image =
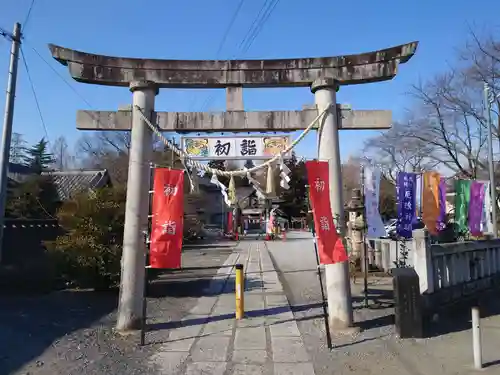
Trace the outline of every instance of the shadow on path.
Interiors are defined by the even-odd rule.
[[[234,313],[227,313],[229,314],[224,314],[180,321],[175,321],[160,323],[149,324],[147,330],[150,331],[166,329],[172,329],[202,324],[236,318]],[[321,304],[306,304],[308,305],[295,306],[291,308],[289,305],[280,306],[263,309],[247,311],[245,314],[245,318],[262,317],[267,317],[287,312],[290,308],[294,312],[298,312],[320,307],[321,307]],[[284,321],[295,320],[295,318],[292,318]],[[318,315],[315,317],[322,317],[322,315]],[[307,317],[306,319],[311,319],[311,317]]]
[[[481,318],[487,318],[493,316],[500,315],[500,302],[495,292],[492,292],[484,295],[480,299],[473,302],[469,301],[463,303],[449,308],[441,313],[436,320],[431,320],[430,317],[426,323],[426,337],[434,337],[444,335],[450,333],[459,332],[471,329],[471,307],[473,304],[479,306]]]
[[[498,365],[500,365],[500,360],[496,360],[494,361],[489,362],[485,363],[484,363],[483,367],[485,368],[492,367]]]
[[[188,297],[197,298],[205,296],[211,296],[225,294],[233,294],[235,291],[235,278],[233,277],[215,279],[211,277],[203,278],[198,278],[195,276],[159,279],[152,281],[149,286],[147,296],[150,298],[157,298],[172,297],[179,298]],[[264,287],[263,283],[260,279],[254,278],[249,278],[245,279],[245,289],[249,291],[255,289],[260,289]]]
[[[47,373],[47,366],[61,362],[61,374],[71,373],[68,369],[77,366],[97,368],[100,364],[92,363],[93,359],[107,363],[116,361],[126,366],[128,356],[138,354],[135,344],[130,347],[131,341],[115,334],[112,329],[116,318],[115,312],[118,304],[118,290],[105,292],[65,290],[42,295],[0,295],[0,374],[10,374],[20,370],[24,366],[38,366],[38,360],[44,368],[43,373]],[[152,282],[152,296],[157,297],[197,297],[209,294],[214,277],[221,264],[231,252],[232,246],[225,247],[218,244],[207,253],[215,253],[215,257],[209,256],[203,258],[199,248],[187,251],[186,264],[195,266],[171,272],[156,272],[157,279]],[[183,308],[184,302],[166,298],[167,305],[171,305],[177,320],[179,316],[176,311]],[[87,363],[83,363],[87,354],[94,357]],[[249,280],[250,288],[261,286]],[[152,309],[158,308],[159,299]],[[30,373],[37,373],[34,368]],[[87,373],[95,373],[89,369]]]
[[[463,300],[451,306],[449,305],[445,306],[437,313],[438,319],[433,319],[433,316],[424,316],[424,333],[426,338],[430,338],[471,329],[471,306],[474,304],[479,305],[481,318],[485,318],[493,316],[500,315],[500,302],[493,291],[478,296],[475,301],[467,300]],[[366,330],[395,324],[393,290],[371,288],[368,293],[369,301],[369,310],[380,311],[379,316],[356,323],[361,329]],[[353,296],[353,302],[358,305],[354,309],[359,310],[364,309],[364,296]]]
[[[219,244],[215,242],[215,244],[213,241],[209,243],[187,243],[182,247],[183,252],[187,251],[198,250],[198,251],[209,250],[213,249],[218,250],[225,249],[230,250],[235,248],[235,245],[231,244]]]
[[[28,362],[42,354],[55,340],[72,332],[92,325],[116,309],[118,296],[116,292],[62,291],[42,296],[21,297],[9,296],[0,297],[0,346],[0,365],[1,373],[6,374],[12,373]]]

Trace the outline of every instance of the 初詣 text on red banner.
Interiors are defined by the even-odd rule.
[[[317,240],[319,256],[321,264],[333,264],[346,261],[348,260],[347,252],[338,233],[334,224],[330,200],[329,173],[328,162],[320,161],[306,161],[306,167],[308,178],[310,199],[313,212],[314,222]]]
[[[154,172],[154,180],[152,206],[152,221],[150,251],[150,268],[167,269],[181,268],[181,255],[183,236],[184,196],[184,171],[165,168],[156,168]]]

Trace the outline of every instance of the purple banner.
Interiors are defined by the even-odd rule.
[[[437,225],[437,230],[440,231],[444,230],[446,226],[446,182],[445,178],[441,177],[440,179],[438,195],[439,203],[439,211],[440,211],[438,220]]]
[[[470,199],[468,215],[468,221],[470,233],[474,236],[478,236],[482,235],[481,226],[482,219],[483,215],[483,206],[485,194],[485,190],[483,184],[476,181],[472,181],[470,189]]]
[[[416,200],[416,173],[399,172],[397,178],[396,191],[397,189],[397,207],[398,211],[397,234],[400,236],[408,239],[412,237],[413,224],[416,219],[416,206],[415,208]]]

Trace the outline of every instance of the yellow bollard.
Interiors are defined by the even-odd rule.
[[[235,289],[236,305],[236,319],[241,320],[244,316],[244,284],[243,265],[238,263],[235,267],[236,271]]]

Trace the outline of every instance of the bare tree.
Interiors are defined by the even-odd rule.
[[[103,169],[107,169],[110,174],[113,181],[117,183],[122,183],[126,182],[128,171],[128,159],[130,144],[130,132],[99,131],[85,134],[79,139],[77,146],[77,152],[83,168]]]
[[[386,167],[387,175],[395,177],[394,171],[405,170],[439,169],[467,178],[476,178],[479,172],[486,169],[485,143],[486,139],[486,122],[484,118],[483,97],[483,82],[490,82],[495,89],[495,79],[499,76],[496,67],[500,61],[500,44],[492,39],[483,42],[473,38],[474,44],[468,43],[453,66],[445,73],[437,75],[426,82],[411,86],[410,94],[415,101],[405,121],[398,123],[388,132],[367,142],[365,150],[370,151],[376,160]],[[498,132],[494,135],[500,138]]]
[[[452,171],[474,179],[478,170],[485,168],[484,157],[484,148],[486,136],[484,129],[486,125],[482,112],[481,90],[477,89],[477,83],[462,71],[458,70],[438,76],[426,84],[412,86],[412,94],[417,101],[412,120],[406,127],[405,136],[424,142],[434,148],[430,157],[445,166]]]
[[[500,144],[500,95],[500,84],[499,80],[500,76],[500,41],[492,34],[479,37],[475,32],[471,30],[467,41],[464,47],[459,52],[459,60],[464,66],[464,70],[469,77],[476,82],[478,86],[478,90],[482,89],[483,83],[487,83],[491,89],[494,102],[493,111],[496,115],[497,125],[494,132]]]
[[[385,178],[394,182],[396,179],[397,173],[401,171],[416,172],[427,169],[431,169],[437,164],[429,156],[435,147],[418,138],[412,137],[407,134],[407,124],[398,123],[394,123],[392,128],[388,131],[368,140],[365,144],[364,151],[365,158],[368,159],[369,163],[378,166],[381,170]]]
[[[479,83],[486,82],[496,93],[500,93],[500,83],[498,80],[500,77],[500,41],[497,36],[490,34],[480,37],[472,29],[469,33],[469,37],[464,47],[459,50],[459,60],[466,69],[467,75]],[[500,105],[500,99],[496,102]]]
[[[55,160],[54,167],[58,170],[62,171],[70,169],[75,166],[75,156],[71,154],[65,137],[61,136],[54,141],[51,152]]]
[[[105,155],[114,154],[128,154],[130,147],[130,132],[99,131],[90,134],[86,134],[81,137],[78,143],[78,151],[90,160],[94,159],[98,159]]]
[[[84,168],[88,168],[107,169],[110,174],[113,181],[117,183],[126,183],[128,174],[128,163],[131,140],[131,132],[109,131],[100,131],[90,134],[86,134],[81,137],[78,143],[78,154]],[[152,140],[153,144],[153,149],[152,162],[161,166],[170,167],[180,169],[185,167],[178,155],[162,142],[155,138]]]
[[[359,158],[350,157],[346,162],[341,165],[341,169],[343,190],[343,197],[344,203],[349,202],[352,197],[352,189],[359,189],[361,185],[360,183],[361,165]]]
[[[26,147],[26,142],[22,134],[14,132],[12,133],[10,149],[10,153],[9,162],[19,164],[23,163]]]

